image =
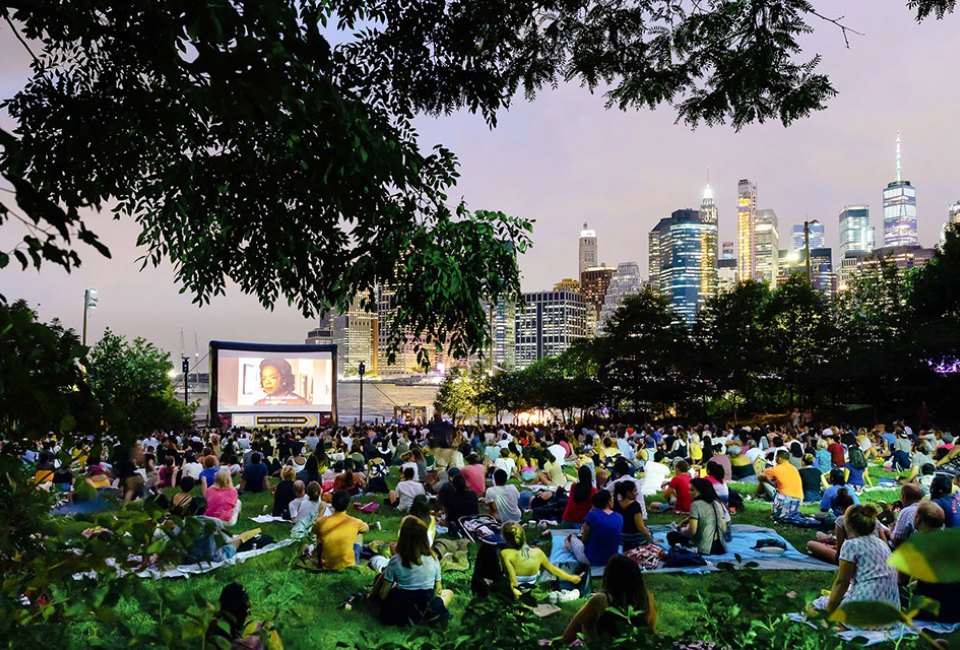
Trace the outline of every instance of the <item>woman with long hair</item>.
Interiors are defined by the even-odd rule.
[[[636,562],[620,553],[611,557],[605,568],[603,578],[603,586],[577,613],[571,620],[563,634],[564,643],[573,644],[581,634],[588,643],[602,636],[614,636],[626,626],[643,625],[655,630],[657,615],[655,601],[651,592],[645,587],[643,574]]]
[[[402,625],[441,621],[449,618],[448,606],[453,596],[453,592],[442,588],[441,571],[439,562],[431,550],[427,532],[427,525],[420,519],[414,516],[406,516],[401,523],[395,554],[391,557],[384,571],[384,577],[378,596],[384,601],[379,620],[385,624]]]
[[[689,517],[678,526],[678,530],[667,533],[667,540],[670,545],[680,545],[698,549],[702,555],[718,555],[726,552],[726,545],[724,538],[727,532],[729,517],[712,484],[706,479],[697,478],[691,481],[690,488],[693,500]]]
[[[592,506],[591,497],[598,492],[593,483],[593,476],[589,466],[583,465],[578,469],[578,479],[570,491],[570,495],[562,516],[562,521],[569,524],[582,524]]]

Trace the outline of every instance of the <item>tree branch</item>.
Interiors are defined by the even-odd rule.
[[[27,42],[23,39],[18,30],[8,15],[4,15],[4,20],[10,27],[17,39],[23,46],[30,55],[35,63],[39,63],[39,61]]]
[[[845,43],[846,48],[849,49],[850,45],[848,34],[847,32],[861,36],[865,36],[865,34],[854,29],[846,25],[841,22],[846,16],[840,16],[836,18],[830,18],[811,8],[810,13],[824,21],[831,23],[836,26],[841,30]]]

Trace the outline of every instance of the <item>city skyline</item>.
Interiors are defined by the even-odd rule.
[[[736,240],[736,183],[743,177],[758,183],[758,208],[777,210],[782,235],[806,218],[826,224],[826,245],[832,248],[839,269],[838,216],[846,205],[868,205],[878,245],[882,239],[882,190],[894,177],[893,141],[897,130],[903,131],[903,173],[917,188],[919,244],[931,247],[937,242],[950,205],[960,199],[959,133],[949,127],[960,98],[960,89],[950,83],[953,61],[960,59],[951,21],[916,24],[905,5],[885,0],[866,7],[843,1],[846,21],[867,36],[853,36],[848,50],[839,31],[822,24],[803,46],[824,56],[822,67],[841,93],[824,110],[787,128],[778,124],[750,125],[737,134],[727,126],[692,130],[675,122],[673,109],[624,113],[603,108],[603,99],[574,86],[562,86],[530,103],[518,100],[491,132],[479,117],[465,113],[417,120],[425,149],[441,141],[459,156],[461,179],[450,201],[464,197],[473,209],[495,209],[536,220],[531,251],[520,257],[524,291],[548,290],[559,278],[577,276],[577,235],[585,221],[598,235],[598,262],[614,267],[621,262],[638,262],[643,275],[647,269],[647,234],[659,219],[679,208],[697,208],[704,187],[703,170],[709,165],[721,241]],[[97,341],[106,323],[127,336],[143,335],[164,348],[178,353],[181,327],[191,354],[195,337],[202,355],[209,339],[297,342],[316,323],[283,306],[266,313],[255,300],[228,284],[228,295],[201,309],[191,304],[190,296],[179,294],[169,264],[137,273],[136,225],[102,214],[88,221],[110,245],[115,259],[108,261],[80,248],[85,264],[71,275],[49,266],[41,274],[12,267],[0,272],[0,292],[10,299],[27,298],[47,321],[57,316],[68,326],[80,330],[83,288],[96,287],[100,292],[100,308],[91,315],[90,340]],[[0,56],[0,95],[9,96],[20,84],[29,61],[17,44],[5,38]],[[897,94],[891,95],[884,75],[862,75],[864,68],[918,72],[901,76]],[[7,249],[16,232],[10,227],[0,230],[0,243]],[[149,291],[149,306],[136,306]]]

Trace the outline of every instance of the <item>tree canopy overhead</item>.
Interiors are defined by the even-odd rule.
[[[690,125],[781,120],[785,125],[823,107],[836,90],[818,69],[819,56],[802,52],[797,39],[823,18],[807,0],[714,0],[691,3],[674,0],[412,0],[402,3],[389,0],[257,0],[129,0],[5,0],[0,6],[9,38],[22,37],[33,58],[31,80],[1,105],[16,123],[13,131],[0,130],[0,176],[14,191],[14,202],[0,206],[0,222],[18,218],[28,230],[13,254],[24,268],[50,262],[71,270],[82,261],[76,241],[110,254],[84,220],[84,209],[110,209],[117,218],[132,218],[143,228],[137,242],[147,248],[144,264],[170,259],[183,289],[203,304],[233,281],[268,308],[287,300],[307,316],[345,308],[351,296],[388,284],[404,308],[392,322],[395,346],[407,329],[460,355],[479,349],[487,335],[481,302],[519,297],[517,255],[528,247],[531,222],[495,211],[472,212],[448,196],[458,176],[455,154],[441,146],[421,152],[411,120],[420,113],[445,114],[465,107],[491,124],[521,90],[528,99],[544,88],[571,81],[606,93],[607,104],[624,109],[669,104]],[[910,0],[918,19],[953,12],[954,0]]]

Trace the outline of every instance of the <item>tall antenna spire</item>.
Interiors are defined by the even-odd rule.
[[[900,132],[898,129],[897,133],[896,146],[896,181],[899,182],[902,180],[901,167],[901,143]]]

